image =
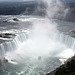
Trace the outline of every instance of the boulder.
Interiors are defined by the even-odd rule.
[[[14,21],[20,21],[16,18],[13,18]]]
[[[2,58],[0,58],[0,65],[2,65],[7,62],[9,61],[4,57]]]

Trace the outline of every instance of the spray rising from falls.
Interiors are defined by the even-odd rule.
[[[61,2],[61,0],[43,0],[43,1],[46,5],[47,9],[46,12],[46,16],[51,19],[59,19],[64,20],[66,16],[69,11],[69,9],[70,8],[66,7],[65,3]]]
[[[40,55],[42,58],[51,57],[57,57],[64,58],[68,58],[74,55],[75,43],[75,39],[69,36],[70,35],[65,35],[59,32],[56,27],[57,24],[53,21],[50,21],[50,20],[46,18],[42,19],[37,18],[34,20],[32,19],[31,21],[33,25],[32,29],[28,30],[29,33],[26,32],[18,34],[13,41],[7,42],[1,45],[1,49],[5,49],[3,50],[1,51],[6,51],[6,49],[10,51],[8,51],[6,52],[5,57],[8,59],[12,59],[18,61],[19,63],[21,59],[22,60],[21,63],[25,58],[29,58],[34,59],[39,57]]]
[[[66,14],[67,9],[66,11],[62,11],[64,8],[59,0],[53,1],[52,0],[48,1],[50,0],[46,1],[48,5],[47,12],[47,17],[49,18],[37,18],[33,19],[32,17],[29,21],[32,23],[32,28],[30,29],[30,33],[28,34],[26,35],[26,33],[21,33],[17,35],[13,41],[8,42],[1,44],[0,49],[1,47],[1,54],[7,56],[5,57],[13,59],[17,60],[18,58],[22,58],[21,59],[26,57],[35,58],[39,56],[42,56],[44,59],[44,57],[53,56],[67,58],[75,54],[74,53],[73,51],[75,46],[75,40],[69,36],[67,35],[61,34],[57,29],[57,23],[56,23],[52,20],[48,19],[51,18],[62,17],[62,15],[60,15],[61,14],[63,13],[64,16],[64,12]],[[59,11],[61,8],[61,11],[59,15]],[[26,39],[27,36],[28,35],[28,39]]]

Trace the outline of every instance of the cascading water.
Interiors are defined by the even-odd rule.
[[[1,52],[0,56],[3,57],[8,51],[12,52],[13,51],[17,48],[20,43],[24,42],[27,38],[27,34],[24,32],[16,34],[16,36],[13,40],[6,42],[5,42],[1,44],[0,45],[0,52],[1,50],[0,54]]]
[[[20,18],[19,20],[23,22],[27,21],[31,22],[32,27],[27,30],[27,32],[21,32],[17,34],[14,35],[16,35],[14,39],[11,41],[10,41],[0,44],[0,56],[5,57],[8,61],[9,62],[4,64],[6,65],[3,65],[0,69],[0,71],[1,75],[44,75],[49,72],[53,70],[58,66],[61,64],[59,60],[59,59],[68,58],[74,55],[75,43],[75,39],[69,36],[59,32],[57,29],[57,23],[52,19],[52,20],[48,18],[53,18],[54,17],[57,12],[58,14],[59,9],[61,9],[57,7],[61,4],[60,3],[58,0],[56,0],[57,5],[56,7],[55,4],[54,2],[54,5],[52,0],[49,1],[52,3],[52,7],[53,6],[55,6],[53,9],[51,9],[48,13],[46,18],[42,18],[38,17],[33,18],[33,16],[31,16],[28,18],[25,17],[25,20],[23,15],[23,19]],[[58,8],[58,10],[58,11],[54,11],[54,8],[56,8],[56,9]],[[54,12],[53,14],[49,15],[50,13]],[[51,8],[51,6],[48,7]],[[60,7],[62,7],[61,5]]]
[[[8,62],[14,64],[12,65],[16,65],[16,70],[13,69],[15,67],[11,67],[13,71],[10,70],[6,68],[8,72],[6,73],[7,72],[3,73],[6,74],[10,73],[10,75],[14,74],[15,75],[23,74],[26,75],[24,74],[31,75],[29,74],[33,75],[37,74],[42,75],[44,75],[50,71],[51,71],[56,67],[58,66],[60,62],[57,63],[58,59],[63,58],[61,59],[66,58],[68,58],[72,56],[73,54],[74,56],[73,50],[72,50],[74,47],[74,38],[73,38],[68,35],[63,34],[59,32],[56,28],[56,23],[50,21],[46,18],[39,20],[39,18],[37,18],[33,20],[32,18],[31,23],[32,21],[33,25],[32,29],[28,30],[28,34],[27,32],[25,32],[17,34],[13,41],[6,42],[5,46],[4,44],[2,45],[4,48],[8,50],[5,54],[5,58],[8,59]],[[55,67],[51,66],[52,64],[56,66]],[[10,67],[9,65],[6,66]],[[54,60],[55,62],[55,63],[53,62]],[[49,66],[50,64],[50,68]],[[69,44],[70,43],[72,44]]]

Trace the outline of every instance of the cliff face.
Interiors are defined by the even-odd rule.
[[[75,56],[73,56],[73,57],[68,59],[65,63],[65,64],[62,65],[55,70],[45,75],[75,75]]]

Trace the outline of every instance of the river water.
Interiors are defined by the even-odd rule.
[[[65,34],[68,32],[74,29],[75,28],[75,24],[74,22],[70,22],[64,21],[53,19],[49,19],[44,17],[36,16],[30,16],[18,15],[14,16],[8,15],[10,16],[6,15],[8,16],[0,16],[0,35],[2,35],[3,33],[3,36],[0,36],[0,58],[4,58],[8,60],[8,62],[4,62],[4,60],[2,61],[2,65],[0,65],[0,75],[45,75],[49,72],[50,72],[56,68],[60,65],[68,58],[74,55],[74,51],[75,45],[74,41],[75,41],[71,36]],[[13,18],[16,18],[20,21],[14,21]],[[5,35],[6,37],[5,36],[4,38],[4,34],[9,34],[11,35]],[[7,36],[11,37],[9,39]],[[6,21],[8,22],[3,22]],[[12,35],[13,34],[15,35]]]

